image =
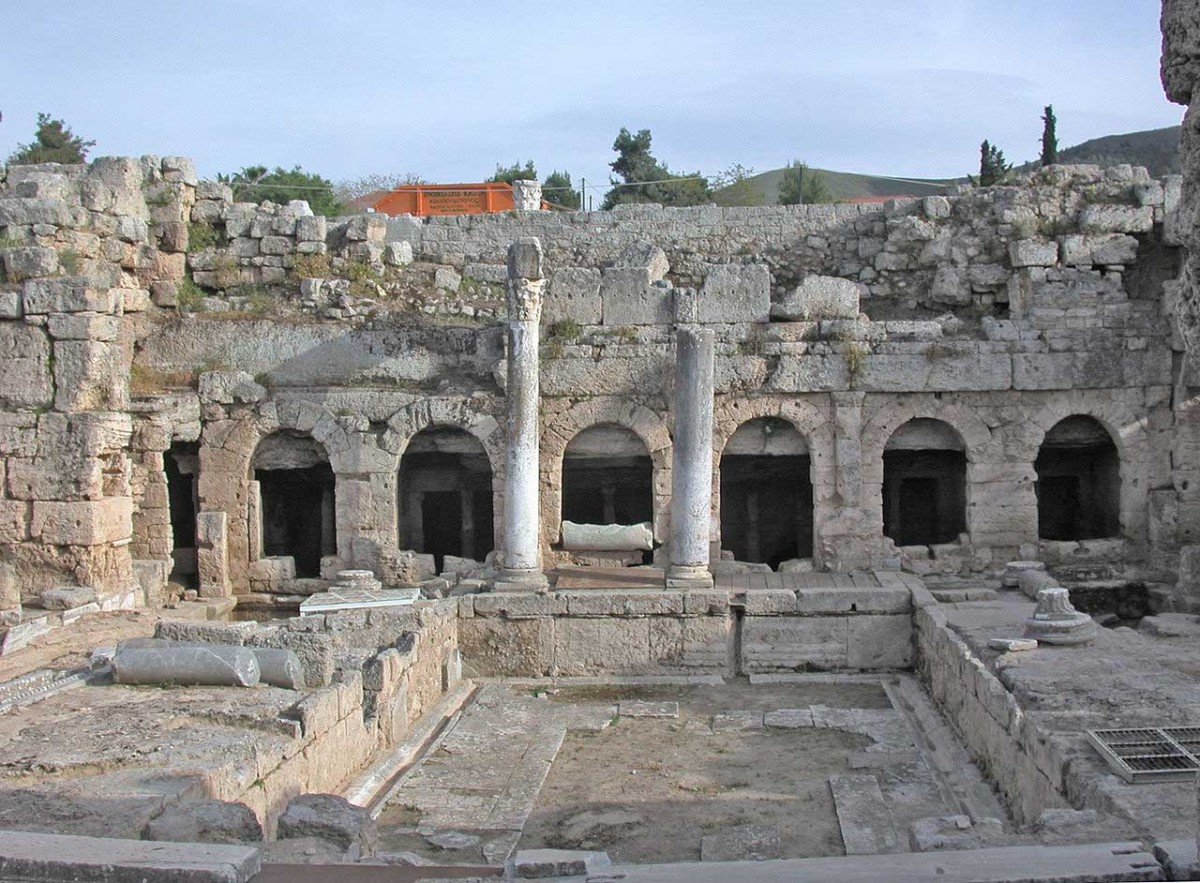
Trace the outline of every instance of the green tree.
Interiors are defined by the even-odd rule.
[[[73,133],[63,120],[51,118],[48,114],[38,113],[34,142],[17,146],[17,150],[9,157],[9,163],[16,164],[58,163],[67,164],[85,163],[88,150],[95,145],[96,141],[85,141]]]
[[[1012,166],[1006,162],[1002,151],[985,140],[981,143],[980,152],[980,167],[978,183],[981,186],[990,186],[1001,183]]]
[[[281,204],[296,200],[306,200],[316,215],[335,216],[341,213],[344,207],[335,195],[333,183],[317,174],[305,172],[298,165],[289,171],[277,166],[272,172],[266,166],[248,166],[234,173],[226,175],[218,174],[218,181],[229,184],[232,188],[235,201],[260,203],[266,201]]]
[[[581,206],[581,195],[573,186],[570,173],[555,170],[550,173],[543,182],[543,198],[552,204],[577,211]]]
[[[811,169],[803,161],[795,160],[784,169],[778,192],[778,204],[783,205],[832,203],[837,201],[829,187],[824,174],[820,171]]]
[[[1052,105],[1047,105],[1044,110],[1043,120],[1043,130],[1041,142],[1041,166],[1055,165],[1058,161],[1058,144],[1056,132],[1056,118],[1054,114]]]
[[[537,172],[533,160],[529,159],[523,166],[518,161],[507,167],[497,164],[495,174],[488,180],[492,182],[502,182],[511,184],[515,180],[537,180]]]
[[[724,206],[756,206],[764,204],[764,195],[750,180],[754,173],[753,168],[746,167],[737,162],[715,176],[712,182],[713,200],[716,204]]]
[[[635,136],[622,126],[613,146],[619,157],[609,166],[622,180],[610,179],[612,186],[601,207],[608,210],[621,203],[657,203],[670,206],[688,206],[713,202],[708,180],[697,171],[690,174],[674,174],[651,154],[651,132],[647,129],[640,130]]]

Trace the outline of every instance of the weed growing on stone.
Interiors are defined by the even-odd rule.
[[[293,276],[298,279],[313,278],[319,279],[330,278],[333,274],[330,258],[328,254],[297,254],[293,259],[291,271]]]
[[[188,244],[188,252],[193,253],[212,247],[220,247],[226,244],[226,237],[211,224],[204,222],[189,223],[188,230],[189,235]]]
[[[205,308],[204,300],[206,295],[202,289],[190,278],[185,278],[178,283],[176,291],[176,298],[177,308],[186,312],[203,312]]]
[[[850,386],[855,385],[860,379],[870,352],[869,348],[861,343],[855,341],[847,344],[844,351],[844,355],[849,376]]]

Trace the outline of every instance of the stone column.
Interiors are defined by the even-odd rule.
[[[713,450],[712,446],[714,361],[714,334],[712,330],[686,326],[678,329],[677,338],[674,417],[675,429],[672,453],[672,483],[670,565],[666,575],[667,588],[706,588],[714,585],[709,566]]]
[[[547,581],[541,569],[539,520],[539,328],[544,281],[540,243],[535,237],[516,240],[508,249],[507,308],[507,440],[503,511],[502,567],[495,585],[496,591],[546,591]]]

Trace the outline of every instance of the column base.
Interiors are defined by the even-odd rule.
[[[703,589],[712,588],[714,584],[713,576],[707,567],[695,565],[671,565],[666,572],[665,584],[667,589]]]
[[[538,569],[512,568],[502,568],[493,584],[492,591],[499,592],[524,593],[545,593],[549,591],[549,583],[544,573]]]

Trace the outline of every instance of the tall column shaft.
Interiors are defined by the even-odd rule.
[[[508,249],[507,322],[507,434],[502,555],[503,567],[495,586],[497,590],[520,591],[545,590],[547,583],[541,569],[539,513],[539,326],[544,285],[541,247],[536,237],[515,241]]]
[[[712,586],[713,580],[709,570],[712,474],[714,332],[710,329],[681,327],[677,333],[675,393],[675,431],[672,450],[672,478],[670,566],[665,583],[672,588],[698,588]]]

